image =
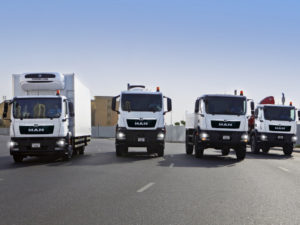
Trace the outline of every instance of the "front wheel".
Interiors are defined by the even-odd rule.
[[[262,148],[262,152],[266,154],[269,152],[270,148],[270,147],[265,146],[263,147]]]
[[[193,150],[194,146],[189,144],[186,144],[186,154],[189,155],[193,154]]]
[[[85,147],[83,146],[84,147],[80,147],[78,151],[80,155],[83,155],[85,150]]]
[[[293,144],[288,144],[284,146],[283,149],[284,154],[289,156],[290,155],[293,153]]]
[[[253,137],[252,135],[251,142],[251,152],[255,154],[258,154],[260,150],[260,149],[256,140],[255,134]]]
[[[127,147],[120,145],[116,145],[116,156],[118,157],[125,156],[126,153],[128,153],[128,147]]]
[[[195,157],[198,158],[203,158],[204,148],[201,144],[197,143],[195,147]]]
[[[246,155],[246,146],[241,146],[235,149],[236,153],[237,160],[244,160]]]
[[[164,155],[164,146],[159,146],[157,149],[157,153],[158,157],[163,157]]]
[[[13,155],[14,162],[17,163],[21,163],[23,161],[24,157],[19,155]]]
[[[226,148],[228,147],[222,149],[222,154],[223,156],[227,156],[229,153],[230,152],[230,148]]]
[[[67,152],[65,153],[64,158],[63,156],[64,161],[68,161],[72,158],[73,154],[73,149],[71,145],[70,144],[67,148]]]

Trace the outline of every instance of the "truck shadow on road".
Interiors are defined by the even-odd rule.
[[[276,152],[272,153],[274,152],[268,153],[262,153],[256,154],[249,152],[247,152],[247,154],[246,158],[251,160],[252,159],[269,160],[286,160],[293,159],[295,158],[291,155],[292,156],[288,156],[284,155],[282,152],[274,153]]]
[[[234,154],[230,154],[229,156],[214,155],[204,154],[203,158],[199,159],[195,158],[195,155],[177,154],[171,157],[170,155],[166,156],[164,161],[159,161],[158,166],[166,167],[170,167],[172,164],[172,167],[188,167],[209,168],[228,167],[232,167],[243,161],[237,161]]]

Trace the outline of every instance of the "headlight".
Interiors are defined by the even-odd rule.
[[[298,137],[297,136],[293,136],[292,138],[292,142],[296,143],[298,139]]]
[[[267,136],[263,134],[260,136],[261,141],[266,141],[267,140]]]
[[[203,132],[201,134],[200,132],[200,136],[199,134],[201,140],[204,141],[206,141],[209,137],[209,135],[207,133]]]
[[[18,146],[18,143],[13,141],[10,141],[10,143],[9,141],[7,145],[9,149],[12,149]]]
[[[124,133],[122,132],[117,132],[116,138],[119,140],[125,140],[125,138],[126,138]]]
[[[164,140],[165,136],[164,133],[158,133],[157,138],[157,140]]]
[[[241,140],[244,142],[248,142],[249,138],[248,134],[244,134],[241,136]]]
[[[62,147],[63,147],[67,144],[66,143],[64,139],[62,139],[56,142],[57,146]]]

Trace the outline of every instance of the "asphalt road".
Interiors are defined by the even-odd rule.
[[[147,224],[151,225],[164,224],[239,224],[300,224],[300,215],[298,211],[300,207],[300,153],[295,152],[292,157],[285,157],[282,152],[273,150],[267,155],[254,155],[249,153],[244,161],[237,162],[233,153],[229,156],[225,157],[220,156],[220,152],[213,150],[206,150],[204,159],[197,159],[192,156],[185,156],[184,144],[167,144],[165,158],[159,158],[145,155],[143,149],[137,149],[124,158],[116,158],[114,151],[114,140],[93,140],[83,156],[77,156],[68,162],[50,158],[26,158],[22,164],[14,164],[6,148],[7,137],[0,136],[0,225],[21,224],[29,225],[56,224],[114,224]]]

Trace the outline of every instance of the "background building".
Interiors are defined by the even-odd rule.
[[[92,99],[92,126],[114,126],[117,124],[118,118],[118,114],[115,112],[111,110],[112,98],[114,97],[108,96],[95,96],[93,101]],[[118,106],[119,105],[117,101],[117,108]]]
[[[3,117],[4,103],[3,101],[1,104],[0,102],[0,127],[4,128],[8,128],[10,125],[10,121],[8,120],[3,120],[2,115]],[[8,113],[8,117],[6,118],[10,119],[11,117],[11,112],[10,108],[12,107],[9,107]]]

